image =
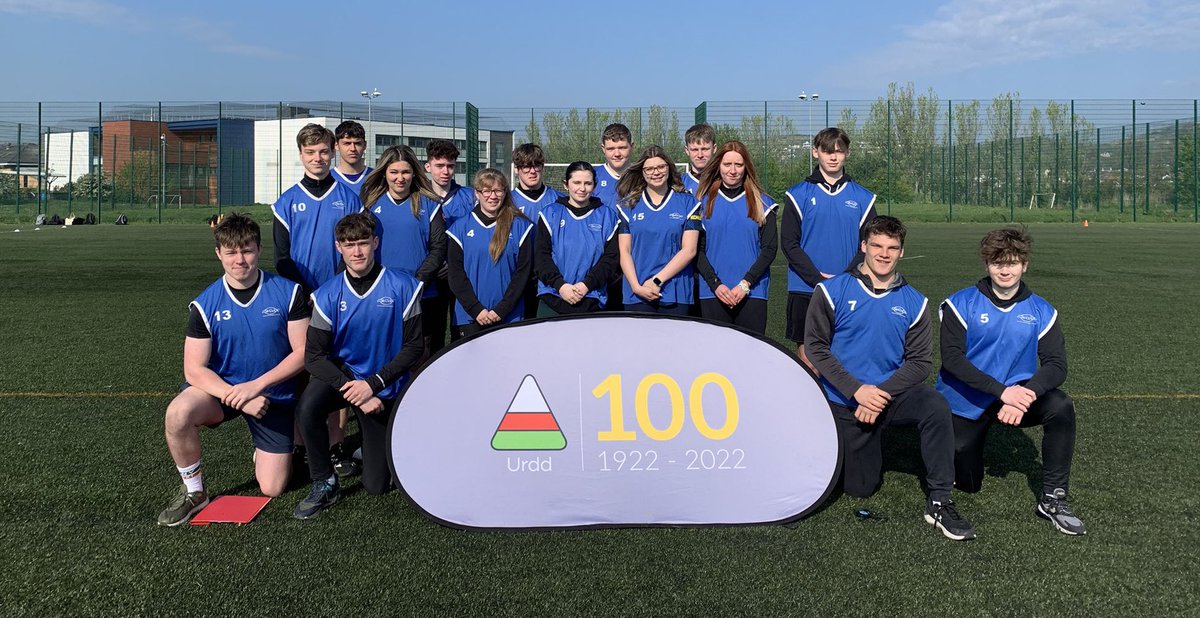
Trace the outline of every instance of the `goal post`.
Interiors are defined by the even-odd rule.
[[[1056,196],[1056,192],[1050,192],[1048,193],[1035,193],[1031,194],[1031,198],[1029,204],[1029,209],[1031,210],[1035,208],[1046,208],[1053,209],[1055,206]]]

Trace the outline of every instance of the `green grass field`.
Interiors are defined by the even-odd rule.
[[[397,493],[373,499],[351,480],[345,502],[314,521],[295,521],[290,512],[307,491],[300,484],[269,504],[258,520],[246,527],[159,529],[154,520],[179,483],[162,438],[162,411],[182,379],[181,348],[187,303],[219,274],[207,227],[199,225],[45,228],[37,232],[25,224],[0,230],[0,410],[5,436],[0,465],[0,613],[8,616],[209,614],[402,615],[983,615],[1195,615],[1200,605],[1197,466],[1200,342],[1194,307],[1200,299],[1189,251],[1199,229],[1191,225],[1034,225],[1034,260],[1026,280],[1060,309],[1072,367],[1065,390],[1077,398],[1079,432],[1072,483],[1073,504],[1091,531],[1085,538],[1066,537],[1033,515],[1033,490],[1040,482],[1040,430],[993,431],[983,493],[955,497],[980,534],[972,543],[951,543],[923,522],[915,434],[899,430],[889,435],[884,488],[867,502],[843,497],[796,525],[716,529],[645,529],[532,533],[486,533],[449,530],[424,519]],[[913,224],[902,270],[934,303],[982,275],[974,249],[987,224]],[[239,422],[204,434],[206,481],[212,494],[255,493],[249,437]],[[770,335],[783,340],[783,266],[776,262]],[[858,522],[851,511],[864,505],[887,516],[884,522]]]

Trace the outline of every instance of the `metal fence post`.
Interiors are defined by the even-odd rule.
[[[1137,158],[1137,142],[1136,99],[1131,100],[1131,142],[1130,146],[1132,179],[1131,180],[1131,198],[1134,217],[1134,221],[1136,221],[1136,212],[1138,207]]]
[[[1145,125],[1145,163],[1146,169],[1145,180],[1144,201],[1145,207],[1144,214],[1150,214],[1150,177],[1151,173],[1150,166],[1150,124],[1148,121]]]
[[[42,214],[42,195],[45,191],[45,186],[43,180],[43,164],[44,162],[42,148],[42,102],[39,101],[37,105],[38,126],[37,133],[38,144],[37,181],[37,201],[36,214]],[[46,144],[48,148],[48,138]]]
[[[67,193],[68,201],[68,214],[73,213],[73,195],[75,191],[74,178],[73,180],[74,139],[75,131],[70,129],[68,140],[68,163],[67,186],[69,189]]]
[[[278,126],[277,136],[278,140],[277,153],[277,194],[282,196],[282,177],[283,157],[282,138],[283,102],[278,102],[277,114]]]
[[[21,167],[22,141],[21,137],[22,129],[21,123],[17,123],[17,142],[16,165],[16,180],[15,203],[16,214],[19,216],[20,212],[21,180]]]
[[[1126,128],[1122,125],[1121,130],[1120,155],[1119,188],[1118,194],[1119,202],[1119,213],[1123,214],[1125,201],[1124,196],[1126,191],[1125,172],[1125,155],[1126,133]]]
[[[97,154],[98,167],[93,175],[92,181],[96,189],[96,217],[97,223],[101,223],[103,192],[103,114],[102,102],[98,102],[98,129],[97,146],[96,150]],[[90,148],[89,147],[89,162],[92,158]]]
[[[159,177],[158,206],[158,222],[162,224],[162,206],[165,195],[165,162],[166,156],[165,136],[162,125],[162,104],[159,100],[157,112],[157,123],[159,143]]]
[[[216,199],[218,211],[218,215],[222,214],[223,206],[222,192],[223,168],[223,142],[222,138],[223,112],[223,103],[218,100],[218,112],[216,138],[216,176],[217,194]]]
[[[887,121],[886,154],[886,178],[887,196],[886,200],[887,206],[887,214],[891,216],[891,208],[893,199],[892,176],[892,167],[893,163],[892,154],[892,145],[893,141],[892,128],[891,100],[889,96],[886,106]]]
[[[1175,118],[1174,125],[1174,153],[1173,164],[1172,187],[1173,210],[1175,214],[1178,214],[1179,202],[1178,188],[1179,182],[1179,120]]]
[[[947,100],[947,132],[946,136],[947,146],[950,158],[950,178],[948,210],[948,221],[952,223],[954,205],[956,178],[955,180],[956,166],[953,136],[953,105],[952,100]]]
[[[1099,214],[1101,201],[1101,181],[1100,152],[1101,130],[1097,127],[1096,132],[1095,167],[1095,211]]]

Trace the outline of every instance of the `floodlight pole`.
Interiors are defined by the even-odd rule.
[[[811,105],[815,103],[819,100],[820,95],[816,93],[809,94],[803,91],[798,95],[798,99],[805,104],[807,114],[806,125],[806,129],[809,139],[810,149],[815,147],[815,138],[812,133],[811,128]],[[810,169],[810,174],[812,173],[814,164],[810,151],[809,155]]]
[[[367,135],[373,143],[372,110],[372,100],[381,96],[383,94],[376,88],[374,88],[369,92],[365,90],[360,91],[360,96],[366,98],[368,103],[368,122]]]

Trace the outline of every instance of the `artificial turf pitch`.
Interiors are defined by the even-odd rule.
[[[293,521],[290,512],[307,491],[298,481],[250,526],[160,529],[154,519],[180,483],[162,439],[162,410],[181,381],[181,348],[187,303],[220,273],[206,226],[94,226],[0,231],[0,414],[4,434],[0,469],[0,615],[280,615],[387,614],[600,615],[1135,614],[1195,615],[1200,606],[1197,466],[1200,345],[1193,246],[1199,229],[1191,224],[1095,225],[1035,224],[1034,259],[1025,280],[1059,309],[1071,365],[1066,390],[1076,398],[1079,417],[1071,502],[1091,531],[1085,538],[1066,537],[1033,515],[1034,491],[1040,484],[1039,430],[992,430],[983,492],[954,497],[980,533],[972,543],[949,542],[923,521],[916,434],[896,429],[888,439],[883,489],[868,501],[840,497],[796,525],[713,529],[644,529],[527,533],[485,533],[448,530],[422,517],[399,493],[370,498],[352,479],[341,504],[313,521]],[[935,303],[982,275],[974,250],[986,224],[913,224],[901,271]],[[240,421],[203,434],[205,475],[210,494],[255,493],[249,439]],[[774,268],[769,335],[782,340],[785,278],[781,259]],[[887,519],[859,521],[852,511],[866,506]]]

